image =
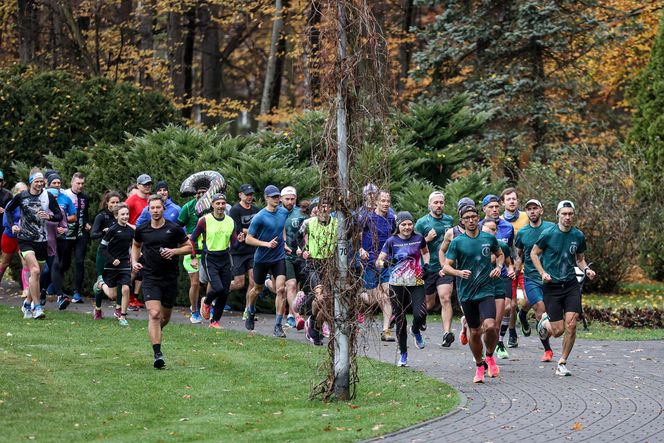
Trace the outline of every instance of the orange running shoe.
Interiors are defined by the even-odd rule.
[[[543,362],[551,362],[553,358],[553,352],[552,350],[549,350],[545,351],[540,361]]]
[[[462,345],[468,345],[467,326],[465,316],[461,316],[461,326],[460,341]]]

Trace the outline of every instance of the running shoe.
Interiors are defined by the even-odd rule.
[[[364,324],[365,320],[365,316],[361,313],[358,313],[356,317],[358,323],[360,324]]]
[[[491,357],[488,356],[484,358],[488,368],[488,375],[493,378],[498,376],[500,373],[500,369],[498,365],[497,365],[495,361],[495,357],[491,356]]]
[[[296,330],[298,330],[298,331],[303,329],[305,325],[305,322],[302,316],[298,315],[296,317]]]
[[[550,334],[547,327],[546,328],[547,323],[550,324],[550,322],[548,314],[544,313],[542,316],[540,321],[538,321],[536,329],[537,329],[538,335],[541,340],[545,340],[549,338]]]
[[[203,302],[202,301],[200,308],[200,315],[203,319],[208,320],[210,319],[211,312],[211,306]]]
[[[44,312],[42,306],[38,304],[32,310],[32,315],[33,319],[43,319],[46,317]]]
[[[93,315],[94,320],[101,320],[103,319],[102,310],[100,309],[96,309],[95,307],[94,312],[94,317]]]
[[[287,323],[290,328],[294,328],[296,327],[296,323],[295,316],[294,316],[291,314],[290,313],[287,317]]]
[[[59,310],[64,310],[68,307],[71,302],[71,300],[68,296],[64,295],[60,295],[59,297],[58,295],[58,306]]]
[[[224,312],[230,312],[232,311],[232,307],[230,305],[226,304],[224,307]]]
[[[551,362],[553,358],[553,351],[551,350],[546,350],[540,360],[542,362]]]
[[[451,332],[445,332],[443,335],[443,341],[441,345],[443,347],[450,347],[453,342],[455,341],[455,337],[453,332],[449,331]]]
[[[416,332],[411,327],[411,333],[412,333],[415,345],[418,349],[424,349],[426,345],[425,341],[421,333],[420,332]]]
[[[388,329],[381,332],[381,341],[388,342],[394,342],[396,341],[391,330],[389,329]]]
[[[223,329],[223,328],[218,321],[212,321],[209,323],[209,327],[212,328],[219,329]]]
[[[122,318],[121,308],[120,307],[116,307],[114,310],[114,316],[117,320],[118,319]]]
[[[93,285],[93,293],[95,297],[101,293],[102,292],[103,280],[102,276],[100,274],[97,279]]]
[[[510,332],[507,346],[510,348],[514,348],[518,347],[518,338],[515,332],[513,335],[510,330]]]
[[[323,322],[322,332],[323,336],[327,338],[330,336],[330,329],[329,325],[325,322],[324,324]]]
[[[498,342],[495,353],[499,359],[508,359],[509,355],[505,348],[504,343],[502,342]]]
[[[305,323],[304,327],[305,329],[305,336],[307,340],[316,346],[322,346],[322,342],[321,342],[319,333],[316,329],[312,327],[312,320],[310,316]]]
[[[281,338],[286,338],[286,335],[281,324],[275,324],[273,331],[273,335],[276,337]]]
[[[407,352],[400,354],[400,358],[397,364],[397,366],[402,367],[408,367],[408,354]]]
[[[215,310],[214,304],[210,306],[210,315],[209,313],[210,318],[213,318],[214,316],[214,308]]]
[[[480,366],[476,366],[476,373],[473,379],[473,383],[477,384],[482,383],[484,383],[485,377],[485,371],[488,367],[487,363],[484,360]]]
[[[467,323],[464,315],[463,317],[462,315],[461,320],[461,321],[460,343],[463,345],[467,345],[468,343],[467,327]]]
[[[190,317],[190,322],[193,324],[199,324],[203,321],[202,320],[200,313],[197,311],[192,311]]]
[[[519,309],[518,314],[518,316],[521,327],[522,332],[525,337],[527,337],[531,335],[531,327],[527,317],[527,312],[521,309]]]
[[[245,308],[244,312],[243,310],[242,320],[245,321],[246,321],[248,317],[249,311]]]
[[[249,312],[245,321],[245,328],[248,330],[253,331],[255,326],[255,314],[250,312]]]
[[[158,352],[154,354],[154,362],[153,364],[154,368],[159,369],[163,368],[166,365],[163,354],[160,352]]]
[[[85,302],[84,301],[81,295],[77,292],[76,291],[73,295],[72,300],[73,303],[81,304]]]
[[[561,376],[572,376],[571,372],[567,369],[566,364],[567,363],[558,363],[557,368],[555,372],[556,375]]]
[[[128,326],[128,322],[126,318],[127,317],[121,317],[119,320],[120,327],[121,326]]]
[[[30,304],[31,303],[26,303],[24,302],[21,308],[21,309],[23,313],[23,318],[26,319],[32,319],[33,317],[32,310]]]

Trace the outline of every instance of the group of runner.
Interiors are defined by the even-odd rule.
[[[30,174],[28,187],[17,185],[11,198],[0,188],[5,220],[0,275],[5,271],[13,253],[19,250],[26,269],[28,293],[23,306],[24,318],[43,318],[45,286],[52,282],[61,310],[72,300],[62,291],[62,275],[72,254],[76,257],[73,302],[80,299],[87,236],[100,239],[96,266],[99,277],[95,285],[95,319],[101,319],[102,295],[117,302],[115,315],[124,326],[131,297],[142,292],[148,314],[148,327],[156,369],[166,366],[161,347],[163,327],[169,322],[178,292],[179,256],[183,256],[183,266],[189,276],[190,321],[196,324],[208,319],[210,328],[219,328],[229,292],[247,287],[244,318],[246,330],[255,329],[256,300],[264,290],[275,292],[275,337],[285,337],[284,324],[305,332],[308,341],[320,346],[333,327],[331,293],[322,278],[336,256],[338,223],[329,200],[317,198],[299,202],[295,187],[266,186],[263,193],[266,208],[260,209],[252,203],[255,191],[249,183],[238,188],[238,203],[227,211],[227,198],[222,192],[211,196],[211,212],[198,215],[195,203],[209,190],[205,187],[196,188],[196,197],[180,208],[170,199],[167,182],[159,182],[152,196],[152,177],[143,173],[128,190],[128,197],[123,204],[119,192],[108,192],[92,227],[88,221],[89,200],[83,192],[85,177],[80,173],[73,174],[71,190],[60,192],[61,179],[55,170],[43,173],[35,168]],[[538,321],[537,330],[545,350],[542,361],[554,359],[548,337],[566,334],[556,374],[571,375],[565,364],[574,344],[576,324],[581,308],[575,265],[591,279],[595,276],[584,261],[585,238],[574,225],[575,204],[562,200],[556,209],[557,223],[544,221],[542,203],[532,198],[520,212],[516,188],[508,188],[500,195],[485,195],[480,208],[469,198],[460,199],[456,207],[458,222],[443,212],[445,198],[441,191],[430,193],[427,214],[416,221],[409,212],[392,210],[390,193],[369,183],[363,190],[364,204],[353,214],[352,223],[362,236],[357,252],[350,257],[351,269],[364,283],[357,299],[365,306],[356,319],[363,323],[365,311],[379,307],[383,314],[381,341],[398,342],[399,366],[408,366],[408,333],[419,350],[426,346],[422,332],[427,329],[427,313],[440,301],[444,348],[454,343],[452,297],[455,290],[463,315],[460,342],[469,345],[476,364],[474,383],[500,375],[496,360],[509,358],[503,338],[509,332],[507,348],[518,346],[515,321],[519,318],[524,336],[531,334],[526,312],[532,308]],[[517,285],[525,292],[527,299],[519,310],[516,301]],[[407,327],[406,311],[413,312],[413,324]]]

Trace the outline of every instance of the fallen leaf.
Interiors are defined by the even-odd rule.
[[[575,422],[572,426],[571,429],[575,431],[579,431],[583,429],[583,424],[579,422]]]

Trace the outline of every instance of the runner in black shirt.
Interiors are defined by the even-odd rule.
[[[159,369],[166,365],[161,350],[162,330],[169,321],[177,294],[177,278],[179,262],[173,258],[178,255],[191,254],[192,249],[187,236],[181,227],[163,218],[164,204],[161,196],[153,195],[148,200],[148,204],[151,220],[149,224],[145,224],[136,229],[131,255],[134,271],[143,270],[143,292],[146,306],[149,315],[148,332],[152,343],[154,354],[154,367]]]

